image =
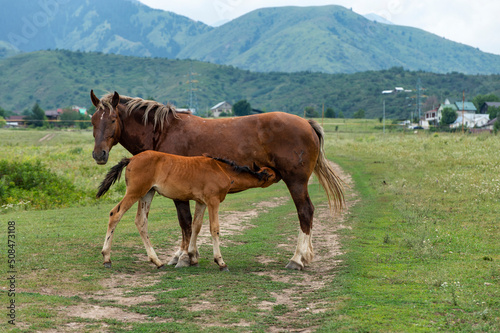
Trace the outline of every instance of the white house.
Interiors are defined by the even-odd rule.
[[[224,101],[217,104],[210,109],[210,110],[215,118],[219,117],[222,113],[228,113],[228,114],[232,112],[232,105],[225,101]]]
[[[458,117],[455,122],[450,125],[450,128],[460,128],[463,126],[466,128],[482,127],[486,125],[490,119],[488,114],[479,114],[465,113],[462,115],[462,111],[458,112]]]
[[[469,102],[458,101],[452,104],[447,98],[444,103],[439,105],[439,107],[425,112],[422,122],[427,124],[437,126],[440,122],[442,117],[442,113],[443,109],[447,108],[451,108],[452,110],[456,111],[460,119],[462,113],[466,115],[465,120],[470,119],[471,123],[475,123],[474,119],[477,117],[473,117],[477,111],[473,103]],[[476,118],[479,120],[481,117]],[[468,126],[473,128],[474,126]]]

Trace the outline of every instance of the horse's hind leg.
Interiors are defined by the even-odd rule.
[[[125,212],[138,200],[129,196],[125,195],[125,197],[121,200],[119,204],[114,207],[110,212],[110,216],[106,235],[102,251],[104,262],[104,267],[111,267],[111,262],[110,257],[112,240],[115,229],[120,220]]]
[[[197,237],[201,229],[203,223],[203,219],[206,207],[206,205],[197,202],[195,208],[195,212],[192,227],[192,233],[188,250],[188,254],[187,258],[182,255],[179,259],[179,261],[176,267],[186,267],[192,265],[198,265],[199,253],[197,247]]]
[[[173,257],[168,263],[168,265],[177,265],[180,257],[184,254],[188,255],[187,254],[188,247],[190,242],[191,233],[192,233],[191,227],[192,223],[192,217],[191,215],[189,201],[183,201],[173,200],[177,210],[178,221],[182,231],[182,239],[180,247],[176,252]]]
[[[296,207],[300,224],[298,239],[298,243],[294,255],[286,266],[286,268],[298,270],[302,270],[306,264],[312,262],[314,255],[312,243],[312,230],[314,207],[309,197],[307,189],[307,183],[303,184],[293,184],[289,185],[287,184]]]
[[[158,268],[162,268],[163,264],[159,259],[152,246],[149,238],[148,231],[148,214],[150,209],[151,203],[155,193],[155,190],[151,189],[146,195],[139,200],[137,214],[135,219],[135,223],[138,230],[140,234],[146,249],[149,261],[153,262]]]

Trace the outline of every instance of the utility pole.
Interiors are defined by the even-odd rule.
[[[464,105],[465,101],[465,93],[463,89],[463,100],[462,115],[462,134],[464,134],[464,121],[465,109]]]
[[[416,110],[418,114],[418,120],[420,126],[421,112],[421,90],[422,90],[421,86],[421,82],[420,78],[418,78],[416,87],[417,93]]]
[[[385,135],[385,98],[383,101],[383,132]]]
[[[193,66],[191,61],[190,70],[187,75],[188,93],[188,106],[190,111],[194,113],[196,113],[198,106],[196,93],[197,89],[195,85],[198,83],[198,80],[194,79],[194,76],[198,75],[197,73],[193,72]]]

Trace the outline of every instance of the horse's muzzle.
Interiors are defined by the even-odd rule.
[[[96,162],[97,164],[102,165],[106,164],[108,160],[109,154],[107,151],[103,150],[101,152],[97,153],[94,151],[92,152],[92,156]]]

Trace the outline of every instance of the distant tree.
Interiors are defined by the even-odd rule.
[[[313,108],[315,107],[309,106],[305,108],[305,116],[309,118],[319,117],[319,113]]]
[[[45,115],[45,111],[40,107],[38,103],[35,103],[33,107],[26,117],[27,121],[27,125],[35,127],[40,127],[47,126],[48,124],[47,119]]]
[[[473,98],[472,101],[478,111],[482,108],[485,102],[500,102],[500,97],[494,94],[487,94],[483,95],[478,95]]]
[[[424,104],[424,109],[427,110],[431,110],[439,106],[439,100],[437,96],[433,95],[428,97],[427,97]]]
[[[87,109],[87,114],[91,116],[96,112],[96,108],[93,104],[91,107]]]
[[[325,112],[324,116],[327,118],[336,118],[336,114],[333,108],[329,107],[328,107]]]
[[[91,124],[90,122],[90,118],[86,115],[80,113],[69,108],[65,109],[64,109],[62,115],[61,113],[60,119],[62,123],[62,125],[66,127],[75,126],[82,129],[88,128]]]
[[[1,107],[0,108],[0,117],[5,118],[7,117],[7,111],[5,110]]]
[[[232,110],[233,110],[233,114],[237,116],[242,116],[251,114],[252,109],[250,103],[248,103],[246,99],[245,100],[241,100],[234,104]]]
[[[500,121],[497,119],[494,124],[493,129],[495,136],[500,130]]]
[[[358,119],[364,119],[365,117],[365,110],[361,109],[360,109],[354,113],[353,118]]]
[[[500,107],[496,107],[490,106],[488,108],[489,119],[493,119],[500,115]]]
[[[440,126],[442,127],[446,127],[455,122],[458,117],[458,113],[453,109],[449,107],[445,107],[442,111],[442,117],[440,122]]]
[[[64,109],[60,117],[61,123],[62,121],[63,126],[68,127],[73,126],[75,125],[75,121],[80,119],[80,113],[76,111],[74,111],[70,109]]]
[[[338,118],[345,118],[345,117],[342,111],[339,111],[338,116]]]

